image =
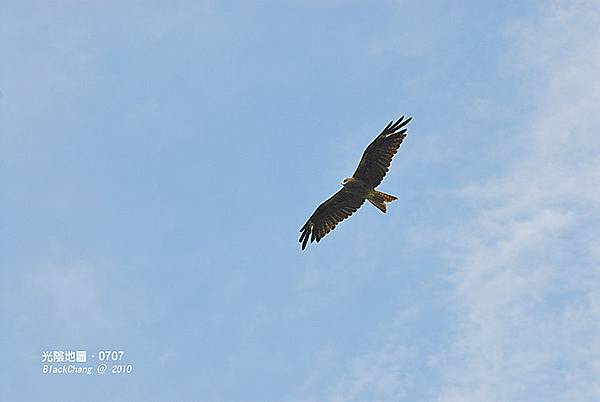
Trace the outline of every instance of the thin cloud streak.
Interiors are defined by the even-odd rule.
[[[600,120],[596,111],[600,109],[600,52],[596,45],[600,39],[600,14],[593,2],[557,3],[536,21],[513,26],[511,36],[516,42],[513,57],[518,57],[536,78],[537,93],[527,94],[537,105],[523,136],[523,158],[514,162],[504,176],[466,189],[465,195],[489,206],[481,211],[469,231],[463,234],[464,262],[454,276],[456,287],[455,299],[463,311],[459,334],[450,354],[443,357],[439,369],[446,373],[437,401],[444,402],[471,400],[486,401],[563,401],[594,401],[600,397],[600,328],[597,318],[600,314],[600,257],[592,251],[600,246],[593,233],[600,220],[599,197],[600,179],[600,141],[597,136]],[[567,46],[555,46],[558,34],[571,40]]]

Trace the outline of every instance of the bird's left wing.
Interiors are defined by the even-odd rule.
[[[317,242],[337,226],[337,224],[352,215],[365,201],[365,197],[355,193],[345,188],[344,187],[319,206],[300,230],[302,233],[299,242],[302,243],[302,250],[304,250],[310,237],[311,243],[316,240]]]
[[[366,149],[356,170],[352,176],[373,187],[377,187],[381,182],[388,171],[393,157],[399,148],[406,135],[406,130],[405,126],[411,121],[412,117],[405,119],[403,116],[395,122],[390,122],[384,129],[371,143]]]

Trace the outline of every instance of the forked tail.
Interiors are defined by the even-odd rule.
[[[374,190],[367,196],[367,200],[385,214],[387,210],[386,202],[387,203],[397,200],[397,197],[375,190]]]

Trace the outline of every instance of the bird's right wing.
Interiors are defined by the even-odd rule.
[[[407,129],[404,127],[411,121],[412,117],[405,119],[403,116],[395,122],[390,122],[384,129],[371,143],[365,150],[358,167],[352,176],[373,187],[377,187],[381,182],[388,171],[393,157],[398,150],[406,135]]]
[[[302,233],[299,242],[302,243],[302,250],[304,250],[310,237],[311,243],[316,240],[317,242],[337,226],[337,224],[347,218],[360,208],[365,201],[365,198],[345,188],[344,187],[319,206],[300,230]]]

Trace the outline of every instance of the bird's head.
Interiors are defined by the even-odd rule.
[[[347,184],[353,181],[355,179],[351,178],[346,178],[340,183],[345,186]]]

